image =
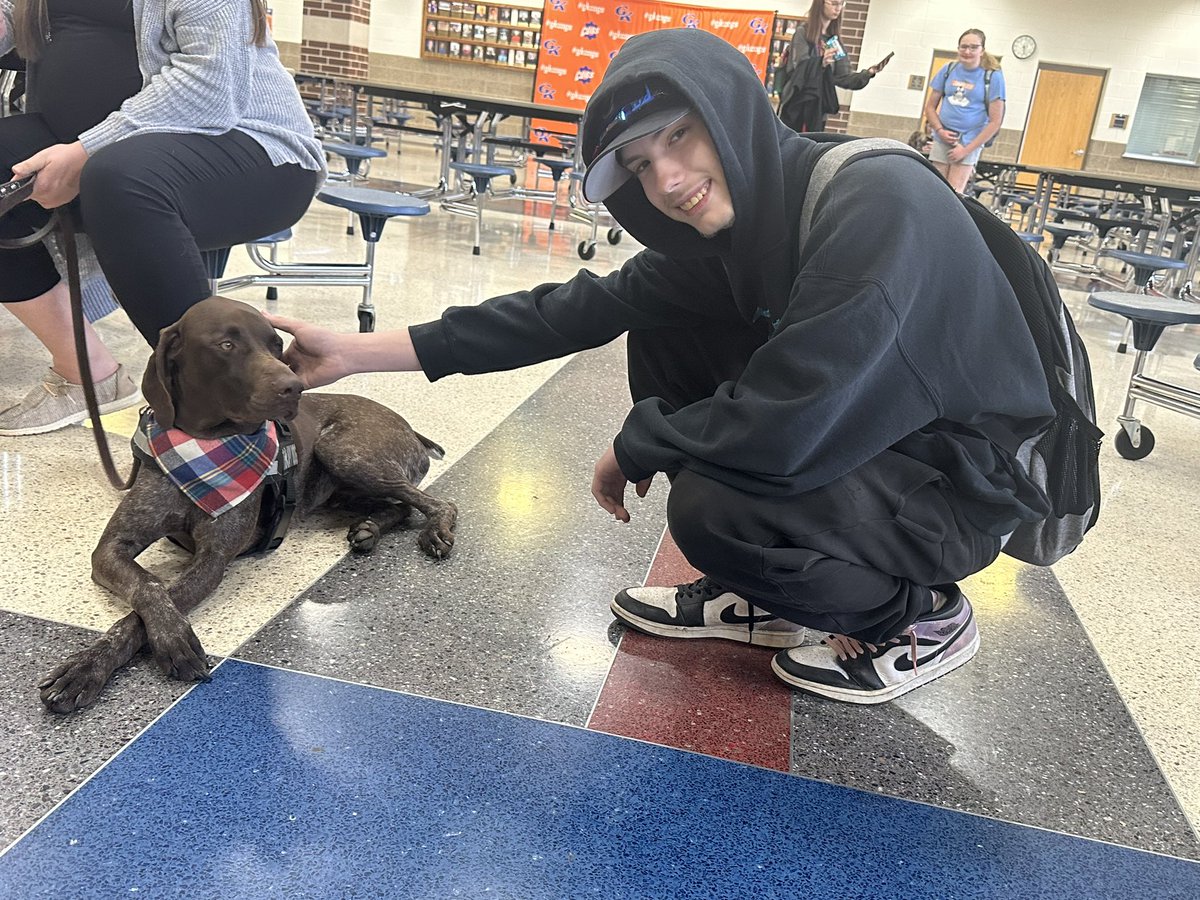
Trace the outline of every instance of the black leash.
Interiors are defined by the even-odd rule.
[[[54,211],[47,223],[32,234],[18,239],[0,239],[0,250],[22,249],[39,242],[57,226],[62,232],[66,262],[74,341],[84,395],[101,464],[112,486],[121,492],[132,486],[140,466],[140,461],[135,458],[130,475],[126,480],[118,473],[101,420],[86,342],[78,253],[75,229],[70,211],[64,207]],[[16,179],[0,185],[0,217],[30,198],[34,190],[36,174],[22,179]]]

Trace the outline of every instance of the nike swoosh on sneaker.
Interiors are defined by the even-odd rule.
[[[969,625],[970,620],[959,626],[956,634],[940,643],[936,650],[926,656],[918,658],[916,662],[916,668],[926,665],[935,660],[943,653],[946,648],[959,638]],[[897,670],[906,672],[915,669],[911,655],[907,654],[895,660],[893,664]]]
[[[734,625],[758,624],[774,620],[776,616],[770,614],[743,616],[734,612],[735,606],[728,606],[721,610],[719,619],[724,623]]]

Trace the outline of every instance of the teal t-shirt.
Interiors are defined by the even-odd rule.
[[[952,61],[941,68],[931,81],[931,89],[944,95],[938,110],[938,118],[947,129],[959,132],[961,143],[967,144],[974,140],[988,122],[987,104],[985,100],[985,80],[986,70],[981,66],[971,70],[956,61]],[[988,102],[999,99],[1005,100],[1005,83],[1002,70],[992,70],[990,82],[986,87]]]

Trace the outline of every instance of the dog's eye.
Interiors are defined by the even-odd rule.
[[[227,339],[223,341],[219,345],[224,351],[230,351],[234,349],[235,345],[233,341]]]

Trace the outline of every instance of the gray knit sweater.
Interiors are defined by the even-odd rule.
[[[79,136],[88,153],[137,134],[160,132],[219,134],[235,129],[245,132],[262,145],[275,165],[294,163],[324,175],[326,169],[324,156],[294,82],[280,62],[274,41],[269,38],[263,48],[252,44],[253,25],[250,4],[244,0],[133,0],[138,59],[144,81],[142,89],[96,126]],[[0,0],[5,29],[0,41],[0,55],[12,47],[12,2]]]

